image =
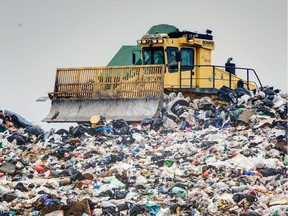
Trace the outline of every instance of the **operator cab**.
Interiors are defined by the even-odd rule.
[[[211,30],[207,29],[206,33],[201,33],[189,31],[182,31],[172,26],[161,25],[157,26],[154,26],[150,29],[148,34],[146,34],[139,40],[137,40],[138,54],[137,61],[135,61],[136,58],[133,52],[133,65],[158,65],[165,64],[164,81],[164,88],[173,91],[177,90],[182,91],[209,93],[215,94],[223,86],[227,86],[233,89],[243,86],[242,82],[247,89],[254,89],[256,86],[255,82],[251,83],[249,75],[255,73],[254,69],[244,68],[237,68],[235,64],[231,62],[232,58],[229,58],[225,65],[226,66],[212,65],[211,61],[212,51],[215,47],[215,45]],[[236,69],[242,73],[242,78],[240,74],[236,74]],[[256,77],[261,85],[261,84],[256,73]]]
[[[141,51],[142,53],[142,61],[143,65],[164,64],[167,66],[167,72],[172,73],[178,72],[180,67],[181,71],[192,70],[194,67],[195,61],[194,63],[195,58],[194,54],[196,49],[188,46],[186,47],[180,47],[179,44],[173,44],[173,40],[169,39],[168,34],[161,34],[161,36],[157,35],[155,36],[150,34],[148,35],[143,35],[142,39],[137,41],[142,47]],[[180,65],[177,63],[180,62]]]

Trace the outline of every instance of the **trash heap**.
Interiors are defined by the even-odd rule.
[[[44,131],[40,126],[33,125],[16,113],[5,110],[0,112],[0,215],[66,215],[82,216],[87,215],[129,215],[133,216],[146,215],[160,216],[181,215],[245,215],[249,216],[266,215],[288,215],[288,180],[287,167],[288,163],[287,142],[287,101],[279,96],[279,92],[270,87],[266,87],[257,92],[250,92],[244,89],[232,90],[223,86],[214,99],[206,97],[192,100],[183,97],[181,93],[165,95],[165,110],[159,119],[145,119],[137,123],[129,123],[121,119],[111,120],[101,116],[93,116],[89,125],[80,124],[66,129]]]

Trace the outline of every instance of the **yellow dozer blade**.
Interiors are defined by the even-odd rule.
[[[95,115],[100,115],[110,119],[117,119],[121,118],[127,121],[140,121],[146,118],[155,118],[159,116],[163,105],[164,85],[164,65],[156,65],[152,66],[132,66],[110,67],[61,68],[57,69],[54,91],[48,94],[52,102],[51,109],[47,117],[42,121],[49,122],[89,122],[91,117]]]

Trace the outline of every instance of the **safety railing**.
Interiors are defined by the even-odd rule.
[[[202,80],[208,80],[212,81],[212,83],[204,87],[211,88],[219,88],[219,84],[221,81],[221,85],[225,82],[227,87],[232,88],[232,83],[237,83],[239,80],[239,78],[243,81],[245,86],[244,87],[249,89],[250,84],[255,84],[253,85],[258,87],[258,84],[262,88],[262,84],[255,70],[251,68],[247,68],[230,66],[210,65],[194,65],[194,68],[196,68],[207,67],[211,69],[210,73],[204,73],[209,76],[205,77],[199,73],[199,77],[194,78],[195,76],[193,77],[194,72],[192,69],[190,72],[190,76],[188,77],[183,78],[181,72],[180,75],[180,88],[191,88],[196,87],[192,85],[193,81],[193,79],[195,84],[195,80],[201,81]],[[220,73],[226,70],[227,69],[235,69],[235,74],[225,71],[227,72],[224,78],[219,76]],[[244,78],[240,76],[239,71],[245,72],[246,76],[246,78],[244,75]],[[258,83],[257,82],[250,79],[252,74],[253,75],[255,76]],[[186,85],[183,85],[183,81],[188,81]],[[221,72],[217,73],[217,70],[220,70],[221,68]],[[217,75],[219,77],[216,77],[216,73]]]
[[[159,97],[163,92],[163,80],[164,66],[160,65],[155,66],[132,66],[110,67],[96,67],[74,68],[58,68],[57,70],[54,91],[55,92],[49,93],[50,98],[56,99],[69,98],[134,98]]]

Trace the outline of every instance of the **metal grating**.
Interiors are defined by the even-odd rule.
[[[68,68],[61,68],[57,69],[56,79],[55,83],[54,92],[49,95],[55,99],[70,98],[93,98],[97,99],[102,98],[134,98],[157,97],[161,96],[163,93],[164,65],[155,65],[153,66],[133,66],[111,67],[102,67]]]

